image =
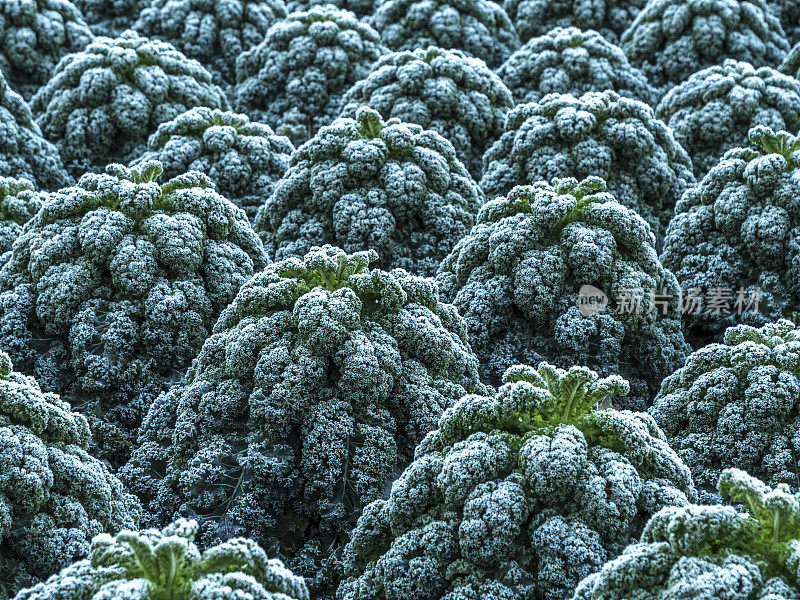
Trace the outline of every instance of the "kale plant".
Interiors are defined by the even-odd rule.
[[[252,221],[258,209],[272,193],[276,184],[286,172],[294,148],[287,137],[276,135],[268,125],[251,121],[246,116],[216,109],[200,107],[192,109],[161,125],[148,141],[148,151],[136,160],[134,165],[157,159],[162,163],[165,179],[170,179],[192,170],[199,171],[210,177],[219,193],[244,210]]]
[[[786,132],[775,132],[760,125],[748,133],[753,146],[729,150],[695,188],[687,191],[675,209],[675,216],[667,230],[662,259],[666,267],[673,271],[682,287],[693,299],[684,312],[684,319],[693,337],[701,343],[720,339],[725,328],[740,322],[756,326],[794,315],[800,308],[800,152],[800,139]]]
[[[662,266],[655,252],[655,237],[645,221],[633,211],[620,205],[599,178],[567,179],[516,187],[506,196],[489,201],[480,210],[476,224],[443,262],[437,276],[443,298],[454,303],[466,320],[470,342],[479,359],[484,377],[496,384],[507,367],[520,363],[535,364],[544,359],[563,368],[578,364],[585,365],[604,376],[617,373],[631,382],[633,392],[624,401],[627,407],[643,410],[657,393],[662,379],[680,366],[690,350],[682,334],[678,304],[679,290],[674,276]],[[583,307],[578,300],[591,297],[605,298],[605,303]]]
[[[375,249],[379,254],[378,267],[388,269],[399,267],[416,274],[433,276],[445,256],[469,230],[484,199],[481,191],[457,157],[453,146],[436,132],[392,119],[384,122],[375,110],[362,107],[356,112],[356,119],[338,119],[293,153],[287,172],[256,216],[255,227],[277,259],[304,255],[312,246],[322,243],[336,244],[348,252]]]
[[[625,98],[612,91],[586,93],[578,98],[569,94],[548,94],[540,102],[519,105],[509,112],[504,134],[484,155],[484,174],[480,184],[488,197],[505,195],[515,186],[564,177],[583,178],[593,176],[602,178],[617,201],[641,215],[653,229],[660,247],[666,227],[672,217],[675,204],[686,190],[695,185],[691,160],[665,124],[656,118],[653,110],[641,101]]]
[[[35,380],[13,370],[11,360],[5,352],[0,351],[0,600],[9,600],[21,589],[43,580],[75,561],[87,558],[91,539],[95,535],[137,525],[140,508],[137,501],[123,487],[122,483],[98,460],[87,453],[91,434],[86,419],[55,394],[43,392]]]
[[[656,115],[670,127],[676,139],[692,158],[695,174],[699,180],[717,163],[728,150],[747,145],[749,129],[760,124],[776,130],[800,131],[800,82],[770,67],[753,68],[749,63],[726,59],[723,64],[711,66],[696,73],[670,90],[657,106]]]
[[[497,69],[497,73],[511,91],[517,104],[540,101],[548,93],[570,94],[577,97],[585,93],[612,90],[624,97],[640,100],[652,106],[656,103],[656,92],[637,68],[631,66],[621,50],[594,30],[583,30],[573,27],[557,27],[546,33],[529,40]]]
[[[712,343],[692,353],[683,366],[665,379],[649,412],[663,429],[671,445],[691,469],[696,485],[712,500],[721,471],[729,466],[744,470],[770,485],[787,484],[800,491],[800,439],[796,436],[800,426],[800,331],[789,320],[782,320],[757,328],[741,325],[727,329],[722,343]]]
[[[269,559],[261,547],[250,539],[238,538],[214,546],[201,553],[193,542],[198,527],[195,521],[179,519],[160,530],[152,529],[141,531],[124,530],[115,535],[101,534],[93,540],[89,559],[75,563],[36,587],[21,592],[14,600],[309,600],[308,589],[302,578],[294,575],[278,559]]]
[[[99,36],[82,51],[65,56],[58,64],[51,80],[37,92],[30,105],[45,136],[56,144],[68,169],[76,178],[86,172],[102,172],[108,163],[128,163],[144,151],[148,136],[161,124],[196,106],[225,109],[228,105],[224,92],[211,82],[211,75],[197,61],[189,59],[167,43],[138,36],[131,30],[114,39]]]
[[[506,115],[514,104],[511,93],[499,77],[480,60],[468,56],[459,51],[430,48],[386,54],[374,63],[369,74],[350,89],[342,100],[341,116],[355,118],[358,109],[363,106],[373,108],[385,118],[397,118],[406,123],[414,123],[439,133],[453,144],[458,157],[476,179],[480,179],[483,153],[502,134]]]
[[[620,557],[607,563],[601,570],[582,581],[572,600],[593,600],[690,598],[698,600],[796,600],[800,595],[797,572],[800,555],[800,496],[791,494],[784,486],[770,487],[739,469],[726,469],[719,479],[718,490],[724,498],[743,506],[744,512],[724,505],[666,507],[651,518],[644,529],[640,542],[629,546]]]
[[[305,257],[287,259],[270,265],[247,282],[220,317],[183,383],[155,401],[142,427],[139,446],[120,476],[145,502],[145,508],[158,523],[183,515],[200,521],[200,541],[205,546],[239,535],[251,537],[306,579],[316,598],[331,597],[337,580],[336,559],[364,505],[382,496],[397,474],[411,459],[416,445],[435,425],[442,412],[464,394],[485,390],[478,380],[477,361],[464,340],[464,324],[453,306],[439,302],[436,282],[397,270],[389,272],[368,267],[376,258],[374,251],[349,254],[331,246],[312,249]]]
[[[34,375],[45,390],[58,393],[89,419],[97,446],[92,451],[117,467],[127,459],[140,422],[153,399],[181,376],[203,344],[220,312],[234,299],[240,285],[267,262],[263,247],[243,212],[213,190],[211,180],[195,171],[159,184],[156,180],[162,171],[159,162],[149,162],[134,170],[111,164],[104,175],[85,174],[75,186],[56,191],[27,225],[0,268],[0,343],[23,373]]]
[[[297,145],[312,137],[320,127],[328,124],[337,116],[342,95],[354,84],[368,75],[371,64],[385,52],[378,33],[368,25],[358,20],[353,13],[327,5],[313,7],[307,11],[291,13],[287,18],[277,21],[269,30],[261,43],[238,57],[236,65],[237,83],[235,94],[235,106],[237,111],[248,114],[251,119],[267,124],[281,134],[286,135]]]
[[[472,600],[509,600],[519,598],[567,600],[580,579],[596,571],[638,536],[647,519],[664,506],[683,506],[695,497],[689,470],[672,451],[654,421],[647,414],[604,409],[597,405],[628,392],[627,382],[616,376],[602,378],[584,366],[562,370],[542,362],[537,369],[519,365],[509,369],[496,396],[467,395],[442,415],[437,428],[422,441],[411,464],[393,485],[388,499],[378,499],[364,509],[343,556],[349,578],[339,587],[338,600]]]
[[[720,64],[727,58],[748,62],[755,67],[769,66],[777,67],[790,49],[779,20],[769,9],[765,0],[650,0],[621,38],[620,45],[632,64],[640,68],[652,83],[664,93],[701,69]]]

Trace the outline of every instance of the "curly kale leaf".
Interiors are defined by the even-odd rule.
[[[139,502],[124,489],[121,482],[99,461],[87,453],[91,434],[86,419],[56,395],[42,392],[35,380],[12,370],[11,358],[0,350],[0,599],[7,600],[22,588],[47,578],[72,562],[87,558],[90,541],[94,535],[136,525],[139,517]]]
[[[183,383],[156,400],[142,426],[138,447],[120,475],[146,501],[146,508],[157,522],[183,515],[199,520],[203,545],[238,535],[250,536],[306,578],[315,596],[332,595],[338,579],[335,561],[364,505],[383,496],[399,470],[409,463],[416,444],[433,428],[442,412],[464,394],[485,390],[478,380],[477,361],[464,340],[464,325],[453,306],[439,302],[435,283],[398,269],[390,272],[368,268],[377,257],[374,251],[349,254],[331,246],[312,249],[307,255],[274,263],[252,277],[222,314]]]
[[[800,141],[793,135],[758,126],[748,133],[753,146],[729,150],[695,188],[687,191],[675,208],[675,216],[667,230],[662,256],[665,266],[674,272],[683,289],[695,292],[703,301],[684,313],[684,320],[691,335],[701,341],[720,341],[725,328],[741,323],[758,326],[786,317],[791,318],[800,305],[800,246],[797,242],[800,213],[797,170]]]
[[[428,48],[386,54],[374,63],[369,74],[351,88],[343,98],[340,116],[355,118],[359,107],[366,106],[374,109],[386,119],[396,118],[403,122],[418,124],[427,130],[436,131],[453,144],[459,160],[465,164],[474,177],[479,178],[482,170],[482,156],[491,144],[502,134],[506,116],[514,103],[510,92],[499,77],[480,60],[467,56],[460,51]]]
[[[276,135],[268,125],[251,121],[245,116],[226,111],[201,107],[192,109],[161,125],[148,141],[148,151],[134,161],[135,166],[153,160],[162,162],[165,180],[176,177],[192,170],[202,172],[211,178],[220,194],[244,210],[252,222],[258,209],[274,190],[276,184],[286,172],[294,148],[287,137]]]
[[[214,191],[211,181],[196,171],[158,184],[161,165],[152,161],[132,170],[113,164],[104,175],[86,174],[76,186],[54,192],[18,238],[0,271],[0,347],[6,348],[23,372],[34,375],[46,390],[57,392],[90,419],[100,455],[118,465],[126,459],[139,423],[156,395],[180,377],[202,345],[218,315],[235,296],[242,283],[267,262],[262,245],[243,212]]]
[[[110,598],[121,600],[218,600],[224,598],[235,598],[239,600],[309,600],[308,589],[302,578],[294,575],[278,559],[269,559],[263,549],[250,539],[236,538],[209,548],[201,554],[193,542],[198,527],[195,521],[179,519],[160,530],[152,529],[141,531],[122,530],[114,535],[100,534],[92,542],[90,558],[72,565],[43,583],[20,593],[15,600],[100,600]]]
[[[76,178],[87,172],[100,172],[110,163],[126,163],[143,152],[148,137],[161,124],[196,106],[224,109],[228,107],[225,93],[211,81],[211,75],[199,62],[189,59],[168,43],[141,37],[132,31],[127,31],[117,38],[98,37],[82,50],[66,56],[58,63],[51,79],[37,91],[31,102],[31,108],[45,136],[55,143],[67,168]]]
[[[631,382],[633,390],[625,404],[643,410],[657,393],[662,379],[681,365],[689,349],[681,331],[678,304],[679,290],[674,276],[662,266],[655,252],[655,237],[645,221],[634,212],[618,203],[599,178],[588,178],[582,182],[570,179],[513,188],[507,196],[488,201],[480,210],[476,224],[444,260],[437,275],[444,299],[453,301],[467,322],[470,342],[481,362],[482,370],[488,381],[497,382],[505,369],[514,364],[546,360],[562,367],[582,363],[604,375],[619,373]],[[581,310],[577,296],[586,285],[604,295],[608,302],[594,310]]]
[[[444,257],[469,230],[484,199],[481,191],[457,156],[454,147],[438,133],[392,119],[384,121],[376,111],[362,106],[354,119],[341,118],[323,129],[291,156],[289,169],[255,217],[255,228],[277,259],[302,255],[319,243],[337,244],[350,253],[374,248],[380,256],[379,268],[403,268],[418,275],[433,276]]]
[[[385,51],[379,34],[372,27],[358,20],[353,13],[328,5],[315,6],[304,12],[296,12],[272,24],[262,42],[239,56],[236,63],[235,109],[249,115],[252,120],[265,123],[282,135],[286,135],[298,146],[314,135],[319,128],[330,123],[337,115],[342,95],[354,84],[368,75],[371,66]]]
[[[719,476],[719,493],[730,501],[744,503],[745,513],[724,505],[667,507],[653,516],[644,528],[640,542],[630,546],[616,559],[609,562],[598,572],[588,577],[579,584],[572,600],[613,600],[621,598],[660,598],[689,597],[703,599],[745,600],[754,598],[776,600],[794,600],[800,596],[797,568],[800,561],[800,499],[782,486],[771,488],[739,469],[727,469]]]
[[[514,26],[503,8],[491,0],[380,0],[371,19],[371,23],[379,31],[383,43],[392,51],[412,50],[434,46],[446,49],[456,49],[480,59],[493,68],[501,64],[520,45]]]
[[[506,194],[515,185],[525,185],[560,177],[599,177],[605,180],[609,190],[620,203],[641,215],[654,230],[660,243],[675,206],[684,191],[695,185],[691,160],[665,124],[656,118],[653,110],[641,101],[623,97],[613,91],[587,92],[578,98],[568,94],[549,94],[536,103],[518,105],[508,114],[504,135],[484,154],[484,174],[480,184],[489,197]]]
[[[579,579],[595,571],[640,533],[646,520],[663,506],[684,505],[695,496],[688,469],[671,449],[653,421],[645,414],[602,409],[599,405],[628,392],[628,383],[616,375],[604,379],[585,367],[557,368],[543,362],[537,369],[520,365],[508,369],[496,396],[466,395],[444,412],[437,427],[418,446],[414,460],[394,483],[387,499],[380,499],[365,507],[343,555],[346,576],[337,593],[339,600],[381,600],[406,596],[420,600],[484,598],[499,600],[523,597],[556,600],[568,598]],[[477,585],[486,595],[475,595]]]

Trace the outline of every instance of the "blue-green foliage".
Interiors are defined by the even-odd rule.
[[[482,374],[489,380],[496,383],[506,368],[519,363],[531,364],[544,359],[563,368],[582,364],[598,371],[601,375],[620,374],[630,380],[633,391],[624,401],[627,407],[643,410],[657,393],[662,379],[680,366],[689,350],[680,328],[677,281],[662,265],[656,254],[654,234],[643,219],[632,210],[621,205],[598,178],[588,178],[581,182],[571,179],[515,187],[506,195],[487,202],[481,209],[474,227],[443,261],[437,276],[444,298],[454,303],[466,320],[470,341],[481,363]],[[595,311],[581,311],[576,297],[583,286],[590,286],[605,294],[610,304]],[[658,290],[660,304],[643,291],[639,303],[619,311],[626,301],[625,290],[633,297],[635,289]]]
[[[364,509],[343,556],[347,579],[339,586],[338,600],[389,600],[405,595],[416,600],[448,600],[532,598],[559,600],[570,597],[577,581],[595,571],[638,536],[645,521],[664,505],[684,505],[695,497],[690,475],[649,415],[605,408],[614,398],[628,394],[628,383],[617,376],[602,378],[583,366],[562,370],[543,362],[538,368],[514,366],[505,373],[502,385],[495,396],[466,395],[444,413],[437,426],[418,446],[413,463],[396,480],[387,499],[378,499]]]
[[[269,559],[263,549],[249,539],[238,538],[210,547],[201,553],[193,542],[198,527],[195,521],[179,519],[160,530],[150,529],[139,531],[124,530],[114,535],[103,534],[93,538],[89,558],[69,566],[43,583],[21,592],[14,600],[283,600],[309,600],[308,589],[302,578],[295,576],[277,559]]]
[[[622,598],[691,598],[699,600],[751,600],[794,600],[800,597],[798,570],[800,563],[800,498],[781,485],[772,488],[739,469],[726,469],[719,477],[718,490],[722,497],[743,507],[744,511],[724,505],[667,507],[652,517],[645,527],[640,542],[629,546],[620,557],[607,563],[601,570],[585,579],[578,587],[572,600],[618,600]]]
[[[336,559],[364,505],[383,495],[400,470],[411,460],[416,445],[435,425],[441,413],[465,393],[486,391],[478,380],[477,361],[465,341],[464,323],[453,306],[439,302],[436,282],[397,269],[390,272],[368,267],[377,257],[373,250],[350,254],[331,246],[313,249],[302,258],[290,258],[271,264],[251,278],[219,319],[182,385],[175,386],[154,403],[140,431],[139,446],[120,476],[145,502],[145,510],[160,524],[182,514],[199,519],[203,546],[241,534],[252,538],[306,579],[316,596],[333,593],[337,579]]]
[[[44,393],[33,379],[13,370],[11,358],[0,350],[0,600],[7,600],[20,590],[52,575],[73,562],[87,557],[92,536],[136,526],[139,516],[138,502],[123,487],[122,483],[98,460],[87,453],[91,435],[86,419],[53,393]]]

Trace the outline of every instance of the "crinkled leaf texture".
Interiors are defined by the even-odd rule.
[[[302,578],[294,575],[278,559],[269,559],[263,549],[249,538],[235,538],[209,548],[201,554],[193,541],[198,526],[195,521],[179,519],[160,530],[150,529],[142,531],[124,530],[115,535],[98,535],[92,542],[90,559],[73,564],[44,582],[19,594],[15,600],[284,600],[309,600],[308,588]]]
[[[212,82],[211,74],[197,61],[188,58],[169,44],[160,40],[142,37],[132,31],[127,31],[116,38],[98,37],[82,50],[66,56],[58,63],[51,79],[37,91],[31,102],[31,108],[45,136],[56,145],[67,168],[77,178],[87,172],[101,172],[110,163],[127,163],[144,151],[148,136],[156,131],[157,127],[193,107],[204,106],[211,108],[228,109],[228,103],[224,91]]]
[[[380,0],[370,21],[378,31],[384,44],[392,51],[414,50],[432,45],[446,49],[457,49],[484,61],[492,68],[496,68],[513,52],[519,47],[519,40],[514,26],[503,8],[492,0]]]
[[[484,199],[482,192],[458,158],[453,145],[435,131],[423,130],[420,126],[391,119],[384,121],[374,109],[360,107],[355,119],[341,118],[323,129],[291,156],[289,169],[255,217],[255,228],[277,260],[293,256],[301,256],[320,243],[336,244],[351,253],[371,249],[378,251],[378,267],[385,269],[402,268],[419,275],[433,276],[441,261],[468,232]]]
[[[690,349],[683,336],[678,309],[679,290],[674,276],[661,265],[655,250],[655,237],[645,221],[633,211],[620,205],[599,178],[588,178],[581,182],[571,178],[516,187],[506,196],[489,201],[480,209],[475,226],[443,261],[437,277],[444,298],[455,303],[467,324],[470,342],[478,357],[485,378],[496,384],[505,369],[514,364],[546,360],[563,368],[576,364],[584,364],[605,376],[616,372],[631,381],[632,393],[623,402],[626,407],[643,410],[657,393],[662,379],[681,366]],[[608,304],[582,311],[577,298],[583,287],[604,294]]]
[[[38,211],[50,195],[46,192],[37,192],[31,182],[26,179],[21,179],[0,176],[0,255],[10,250],[13,243],[20,235],[23,227]]]
[[[330,123],[337,116],[342,95],[354,84],[368,75],[371,66],[385,51],[379,34],[366,23],[358,20],[354,14],[331,5],[314,6],[307,11],[292,13],[272,25],[261,43],[239,56],[236,62],[235,108],[252,119],[269,125],[280,134],[287,135],[297,147],[314,135],[319,128]]]
[[[140,507],[137,500],[125,490],[121,482],[98,460],[87,453],[90,433],[86,419],[55,394],[44,393],[33,379],[12,370],[11,358],[0,350],[0,599],[7,600],[20,590],[54,574],[74,561],[86,559],[92,536],[138,525]]]
[[[688,190],[675,208],[675,215],[667,230],[662,257],[664,265],[673,272],[684,290],[694,290],[700,296],[727,298],[728,310],[707,301],[683,314],[690,335],[699,345],[721,340],[724,329],[738,323],[760,326],[783,317],[791,318],[800,308],[800,167],[800,141],[792,134],[758,126],[750,131],[751,146],[729,150],[695,188]]]
[[[376,4],[380,0],[325,0],[325,4],[330,4],[342,9],[355,13],[361,19],[370,16],[373,12]],[[305,11],[320,3],[319,0],[288,0],[286,4],[288,12]]]
[[[725,505],[668,507],[655,514],[645,526],[640,542],[629,546],[621,555],[581,582],[572,600],[618,600],[622,598],[660,599],[673,598],[691,598],[699,600],[797,600],[800,596],[798,569],[800,565],[800,499],[781,484],[773,489],[739,469],[727,469],[720,475],[718,488],[722,497],[744,506],[746,513]]]
[[[44,389],[58,393],[89,418],[99,455],[118,466],[128,455],[139,424],[155,396],[181,376],[202,345],[218,315],[235,296],[241,284],[268,261],[262,245],[243,212],[213,190],[212,182],[196,171],[162,183],[156,182],[162,167],[155,161],[131,170],[118,165],[109,166],[107,175],[86,174],[77,185],[53,193],[26,227],[0,269],[0,348],[6,349],[22,372],[34,375]]]
[[[654,86],[661,90],[662,95],[672,87],[684,81],[693,73],[710,66],[721,64],[725,58],[748,62],[755,67],[769,66],[778,67],[790,48],[779,19],[770,9],[765,0],[650,0],[621,37],[620,45],[632,64],[640,68]]]
[[[647,414],[605,409],[596,406],[628,391],[628,382],[616,376],[603,379],[584,366],[561,370],[543,362],[538,369],[519,365],[509,369],[496,396],[466,395],[442,415],[438,425],[417,448],[414,460],[394,484],[388,499],[378,499],[364,509],[343,556],[347,579],[338,587],[338,600],[384,600],[404,598],[419,600],[510,600],[514,598],[567,599],[580,579],[594,572],[640,534],[647,519],[664,506],[681,506],[696,498],[689,471],[672,450],[653,420]]]
[[[8,177],[26,179],[36,187],[48,190],[64,187],[70,184],[72,180],[65,170],[56,147],[44,138],[38,124],[34,121],[30,108],[21,96],[10,88],[0,69],[0,177]]]
[[[283,177],[289,165],[289,159],[295,148],[287,137],[278,135],[267,125],[249,120],[246,115],[198,106],[161,125],[148,141],[148,150],[131,164],[139,165],[151,160],[161,161],[164,170],[163,177],[169,179],[193,170],[202,172],[212,179],[218,192],[244,210],[250,220],[254,219],[256,212],[273,191],[277,182]]]
[[[28,100],[33,96],[37,89],[49,80],[61,58],[67,54],[80,51],[93,40],[93,35],[79,10],[68,0],[8,0],[0,4],[0,70],[14,89]]]
[[[368,267],[377,258],[374,251],[349,254],[331,246],[312,249],[304,258],[290,258],[270,265],[250,279],[218,320],[185,381],[158,398],[142,426],[138,448],[121,473],[122,479],[146,501],[146,508],[158,523],[181,515],[198,519],[203,546],[238,535],[252,537],[271,554],[284,559],[293,571],[306,577],[316,597],[331,597],[337,580],[335,560],[364,505],[383,496],[399,471],[410,461],[415,446],[435,425],[442,412],[464,394],[486,389],[478,381],[477,361],[464,340],[464,325],[453,306],[439,302],[436,282],[396,270],[389,272]]]
[[[359,107],[366,106],[374,109],[386,119],[396,118],[403,122],[418,124],[427,130],[434,130],[453,144],[459,159],[477,180],[481,177],[483,152],[502,134],[506,116],[514,104],[511,93],[500,78],[479,59],[468,56],[457,50],[446,50],[432,46],[427,48],[386,54],[373,64],[369,75],[354,85],[343,98],[340,116],[355,118]]]
[[[133,27],[141,11],[150,5],[150,0],[75,0],[74,4],[80,11],[94,34],[100,36],[116,36]]]
[[[704,491],[710,501],[714,499],[717,481],[723,468],[733,467],[744,470],[770,485],[787,484],[796,490],[800,489],[800,474],[798,470],[800,415],[800,332],[792,322],[783,319],[758,329],[744,324],[726,329],[723,343],[712,343],[690,354],[683,366],[665,379],[649,412],[663,429],[672,446],[691,469],[698,488]]]

